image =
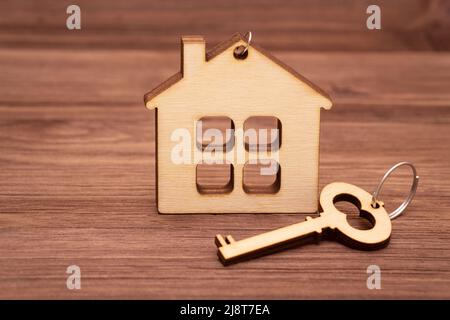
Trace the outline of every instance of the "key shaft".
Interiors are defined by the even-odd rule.
[[[309,237],[315,237],[321,234],[323,229],[330,226],[329,220],[325,216],[320,216],[316,218],[307,217],[305,221],[284,227],[248,238],[230,243],[219,247],[218,255],[222,262],[226,263],[246,257],[263,253],[267,250],[274,249],[279,246],[287,245],[288,243]],[[219,234],[216,238],[221,237]]]

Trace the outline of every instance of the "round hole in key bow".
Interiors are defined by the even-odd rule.
[[[354,197],[350,195],[340,195],[335,197],[335,199],[333,200],[335,208],[347,215],[347,220],[350,225],[356,229],[363,230],[368,230],[373,228],[373,223],[363,214],[361,214],[359,200]]]

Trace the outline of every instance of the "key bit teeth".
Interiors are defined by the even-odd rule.
[[[226,241],[225,240],[222,235],[218,234],[215,238],[215,242],[216,246],[220,248],[221,247],[227,245]]]
[[[230,235],[227,235],[225,239],[228,244],[234,243],[235,242],[234,238]]]

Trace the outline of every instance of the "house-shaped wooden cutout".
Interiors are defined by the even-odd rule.
[[[321,90],[291,68],[252,43],[248,46],[245,38],[237,34],[206,53],[204,38],[200,36],[182,36],[181,71],[145,95],[145,104],[148,109],[156,109],[157,147],[157,205],[159,213],[281,213],[314,212],[318,210],[318,184],[320,108],[329,109],[332,105],[330,98]],[[225,146],[224,152],[208,149],[208,139],[203,136],[205,128],[215,128],[222,132],[228,129],[235,129],[219,144]],[[244,130],[255,128],[258,133],[261,128],[270,129],[266,137],[258,135],[256,144],[247,140]],[[270,174],[261,174],[261,168],[279,163],[278,169]],[[262,144],[269,148],[262,156],[258,149]],[[180,152],[180,143],[192,148]],[[178,152],[184,153],[182,160],[174,159]],[[183,134],[187,134],[192,138],[186,142],[182,139]],[[277,136],[271,136],[269,132],[279,132]],[[219,164],[218,158],[227,160]],[[199,122],[204,127],[199,130]],[[244,131],[244,135],[237,132]]]

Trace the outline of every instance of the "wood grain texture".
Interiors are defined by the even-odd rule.
[[[233,190],[234,186],[234,169],[232,164],[221,163],[221,164],[216,163],[212,164],[200,163],[196,165],[196,183],[197,191],[202,194],[228,194]]]
[[[244,121],[243,127],[243,131],[251,133],[251,135],[249,134],[244,137],[245,150],[248,151],[253,150],[251,151],[265,150],[269,151],[274,150],[278,150],[281,146],[282,138],[282,126],[280,121],[278,118],[270,116],[254,116]]]
[[[399,160],[410,160],[417,166],[421,179],[416,197],[405,215],[393,221],[392,238],[388,248],[372,252],[360,252],[332,242],[303,246],[225,268],[218,261],[213,240],[217,233],[231,234],[239,239],[304,220],[304,215],[225,215],[163,216],[157,214],[155,203],[155,156],[154,115],[142,106],[142,93],[170,75],[179,62],[179,52],[118,50],[74,51],[53,49],[31,50],[0,50],[0,246],[0,298],[369,298],[450,298],[450,183],[450,90],[450,55],[441,53],[322,53],[276,52],[277,56],[328,91],[336,103],[332,111],[323,113],[321,128],[320,187],[335,181],[349,182],[371,192],[385,171]],[[411,179],[407,168],[389,179],[381,197],[389,211],[400,203],[408,190]],[[80,265],[82,273],[82,290],[67,291],[65,269],[72,264]],[[382,290],[366,289],[366,267],[372,264],[378,264],[382,271]]]
[[[228,117],[223,116],[213,117],[206,116],[199,119],[195,125],[196,127],[196,146],[199,150],[211,152],[215,151],[226,152],[230,151],[234,146],[234,122]]]
[[[366,9],[374,1],[366,0],[305,0],[301,1],[279,0],[235,0],[229,1],[179,0],[121,0],[117,1],[99,0],[76,0],[82,11],[82,32],[69,32],[65,26],[67,2],[50,0],[3,0],[0,4],[0,48],[23,48],[102,49],[177,49],[179,36],[183,34],[204,34],[209,42],[216,43],[236,32],[253,31],[255,41],[269,50],[319,50],[323,51],[346,50],[358,51],[427,50],[449,51],[450,47],[450,3],[446,0],[376,0],[382,11],[382,31],[369,31],[366,27]]]
[[[242,182],[242,187],[246,193],[255,194],[274,194],[279,191],[281,184],[281,168],[278,162],[272,159],[261,159],[256,161],[249,161],[243,165]]]

